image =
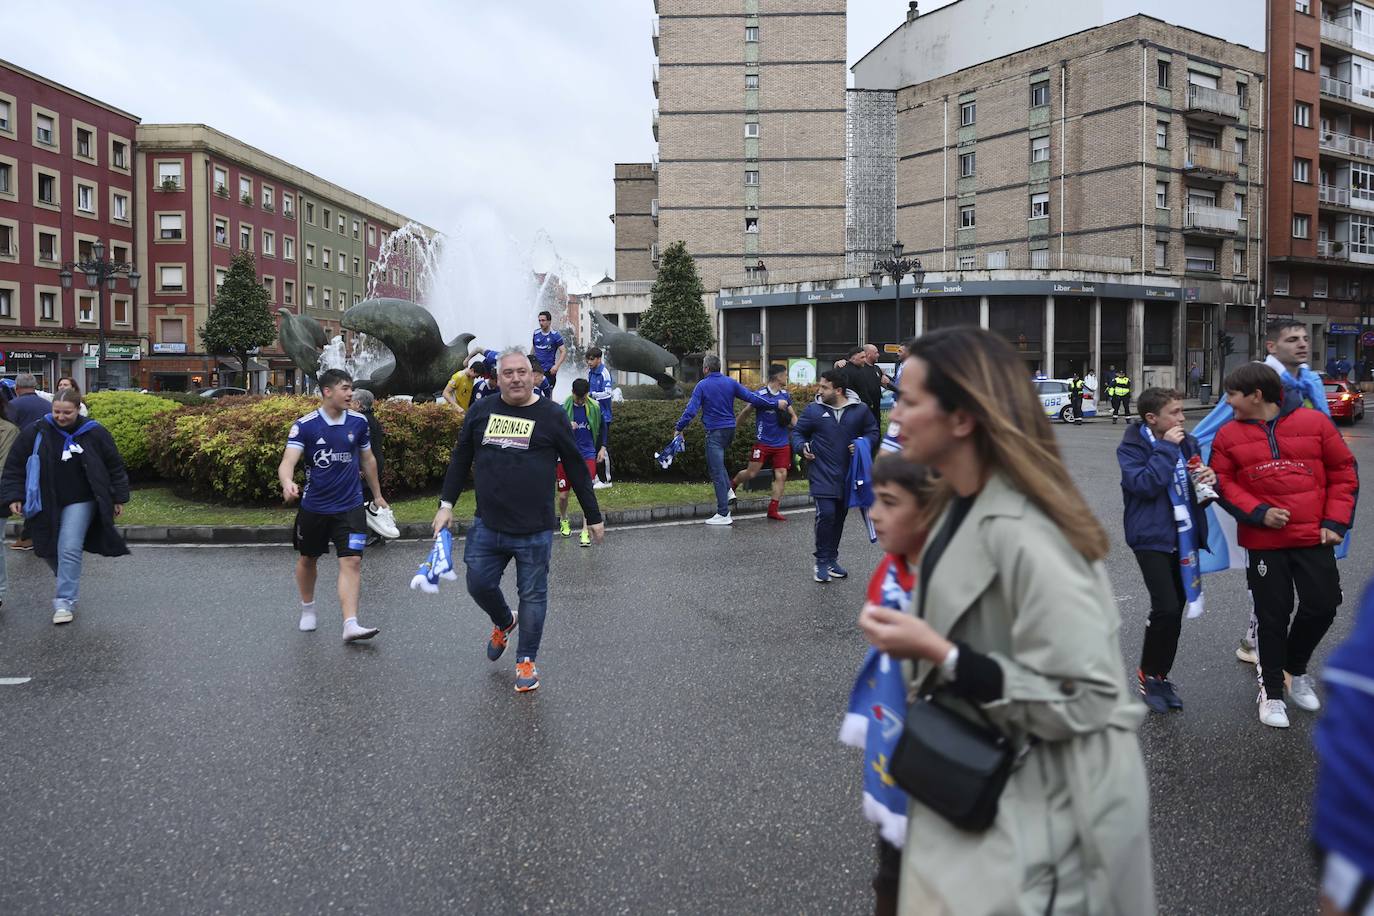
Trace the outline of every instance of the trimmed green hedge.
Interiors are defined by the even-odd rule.
[[[148,431],[150,422],[157,416],[177,411],[179,406],[169,400],[151,395],[134,392],[105,391],[90,394],[85,398],[90,418],[98,421],[109,430],[131,476],[137,479],[150,476],[153,468],[149,450]]]
[[[684,399],[671,401],[630,401],[614,404],[609,440],[614,479],[653,481],[708,481],[709,477],[705,459],[705,430],[698,415],[684,433],[686,447],[667,470],[660,469],[653,455],[673,438],[675,425],[689,402]],[[755,415],[751,409],[737,423],[736,433],[726,457],[727,469],[732,475],[747,464],[749,451],[754,441]],[[808,401],[794,402],[798,415]],[[737,413],[744,405],[736,402]]]
[[[148,394],[178,404],[188,406],[203,406],[207,400],[196,392],[156,391]]]
[[[241,503],[279,502],[281,496],[276,474],[291,423],[318,406],[318,400],[309,397],[271,396],[227,398],[155,417],[150,424],[149,438],[158,472],[184,492],[197,497]],[[383,492],[387,494],[424,489],[441,481],[462,420],[446,405],[381,402],[375,409],[385,432]],[[299,465],[298,479],[303,479],[304,467]]]

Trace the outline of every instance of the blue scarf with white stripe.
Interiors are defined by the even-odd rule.
[[[1193,524],[1191,510],[1192,497],[1185,461],[1180,457],[1176,462],[1173,477],[1168,492],[1177,529],[1178,557],[1180,575],[1187,601],[1186,616],[1190,619],[1201,616],[1204,608],[1196,530]],[[1139,428],[1145,439],[1153,445],[1157,440],[1148,425],[1142,422]]]

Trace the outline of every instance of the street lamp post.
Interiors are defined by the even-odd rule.
[[[98,327],[98,358],[96,380],[93,390],[102,390],[105,386],[105,369],[107,357],[105,334],[105,290],[115,291],[119,275],[127,275],[130,291],[137,292],[141,276],[132,264],[105,259],[105,245],[97,240],[92,246],[90,258],[65,263],[59,275],[63,289],[72,289],[75,270],[84,273],[88,287],[97,291]]]
[[[893,279],[894,293],[894,336],[899,343],[901,338],[900,315],[900,284],[904,276],[911,275],[915,286],[919,287],[923,282],[925,274],[920,258],[903,258],[904,245],[899,241],[894,241],[892,247],[892,258],[876,259],[869,275],[871,284],[875,291],[880,290],[884,275]]]

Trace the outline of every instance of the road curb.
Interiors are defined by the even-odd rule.
[[[219,544],[230,545],[278,545],[292,542],[292,526],[279,525],[263,526],[228,525],[224,526],[116,526],[126,541],[132,544],[205,545]],[[610,527],[678,522],[709,518],[716,513],[715,503],[698,503],[687,505],[648,507],[638,509],[616,510],[604,512],[606,524]],[[423,523],[400,523],[400,540],[428,540],[432,537],[430,525]],[[740,498],[736,505],[736,513],[765,512],[768,506],[767,498]],[[811,497],[803,495],[789,495],[780,500],[780,507],[786,509],[803,508],[812,505]],[[6,536],[17,537],[21,523],[12,520],[5,525]],[[455,535],[464,535],[468,526],[461,521],[453,525]],[[570,515],[570,521],[578,528],[581,523],[581,515]]]

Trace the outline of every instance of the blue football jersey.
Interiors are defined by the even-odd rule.
[[[292,426],[288,435],[287,448],[300,449],[303,453],[306,475],[306,485],[300,502],[303,509],[322,514],[333,514],[351,511],[363,504],[360,459],[362,451],[370,449],[369,424],[364,414],[348,410],[336,421],[332,421],[319,409],[298,419]]]
[[[545,372],[550,371],[555,364],[558,349],[564,345],[564,341],[559,332],[551,329],[549,332],[535,331],[533,335],[533,353]]]
[[[788,445],[790,441],[788,429],[779,422],[778,411],[761,408],[756,408],[756,441],[766,446],[777,447]],[[790,394],[784,389],[775,395],[766,385],[757,389],[756,394],[775,401],[781,399],[791,404]]]

